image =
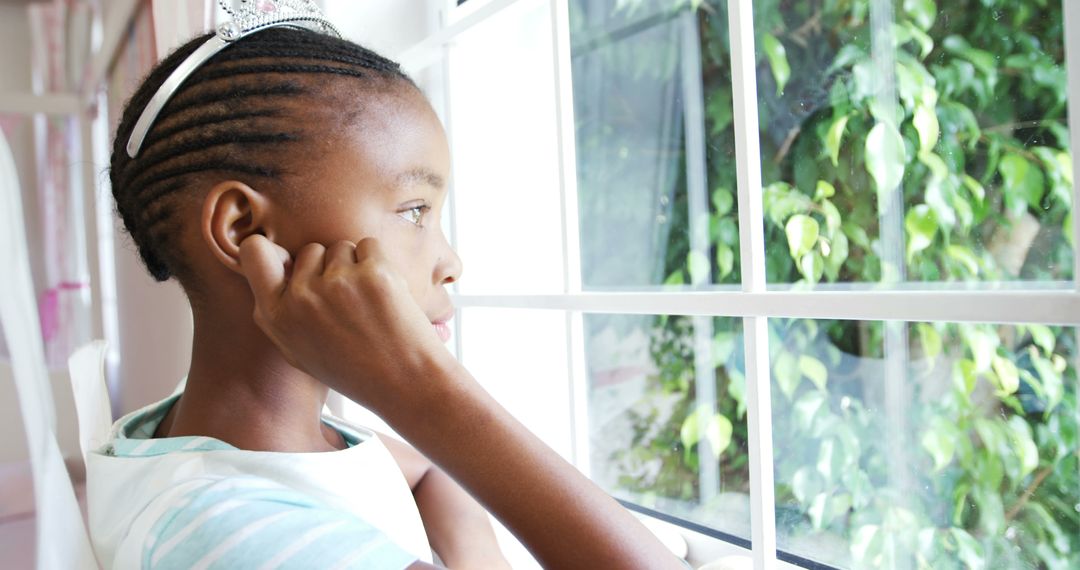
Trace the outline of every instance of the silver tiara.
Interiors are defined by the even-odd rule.
[[[325,17],[314,0],[241,0],[234,2],[219,0],[220,6],[232,19],[218,27],[215,34],[183,61],[161,85],[143,111],[133,129],[126,147],[129,156],[134,159],[139,152],[149,131],[163,108],[188,77],[215,55],[237,41],[255,33],[271,28],[285,26],[305,29],[340,38],[342,34]]]

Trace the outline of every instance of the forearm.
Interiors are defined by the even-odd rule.
[[[447,566],[452,569],[487,569],[496,570],[509,567],[500,551],[486,511],[441,469],[432,466],[425,474],[413,490],[416,501],[432,547]]]
[[[392,409],[383,414],[398,431],[478,499],[524,543],[543,566],[554,568],[680,568],[675,557],[624,509],[539,440],[496,403],[460,366],[446,365],[431,372],[409,400],[397,400]]]

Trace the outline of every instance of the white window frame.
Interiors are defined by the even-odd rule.
[[[785,285],[767,285],[765,274],[765,249],[752,0],[727,0],[731,46],[742,284],[697,291],[583,292],[581,279],[576,158],[570,49],[568,0],[547,0],[553,25],[556,110],[559,128],[559,174],[562,209],[564,288],[561,294],[452,295],[458,308],[552,309],[565,311],[566,316],[575,456],[580,468],[587,471],[588,455],[587,375],[584,348],[583,314],[589,313],[658,315],[673,314],[700,317],[742,317],[745,342],[751,497],[751,551],[683,527],[678,528],[694,550],[709,558],[734,553],[751,554],[756,569],[794,567],[778,559],[776,541],[768,328],[768,318],[781,318],[924,322],[928,321],[1007,324],[1042,324],[1080,327],[1080,254],[1074,256],[1074,280],[1062,283],[899,284],[888,290],[877,290],[878,284],[819,285],[812,292]],[[455,0],[433,0],[442,25],[437,31],[395,56],[407,71],[422,69],[443,59],[452,40],[520,0],[470,0],[460,7]],[[1063,1],[1069,103],[1071,109],[1080,109],[1080,32],[1080,6],[1080,2]],[[1080,171],[1080,113],[1068,113],[1074,172]],[[1073,216],[1072,241],[1080,247],[1080,216]],[[1080,175],[1073,187],[1073,205],[1080,204]],[[792,561],[800,557],[781,553]],[[451,218],[451,242],[455,227]]]

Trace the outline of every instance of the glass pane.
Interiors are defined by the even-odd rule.
[[[570,12],[579,205],[582,281],[587,290],[738,283],[738,238],[730,79],[730,75],[717,59],[726,59],[722,30],[727,20],[707,5],[693,11],[686,2],[674,0],[570,0]]]
[[[460,332],[460,360],[483,387],[513,415],[546,443],[568,460],[572,460],[572,411],[568,373],[569,369],[566,318],[563,311],[519,309],[466,308],[458,311],[455,333]]]
[[[841,567],[885,569],[908,568],[1074,568],[1080,561],[1080,478],[1075,330],[1040,325],[1012,326],[774,319],[770,321],[777,532],[780,550]]]
[[[590,470],[595,481],[618,498],[745,539],[750,537],[748,458],[741,319],[638,315],[585,315],[586,351],[589,378],[588,395]]]
[[[537,0],[523,0],[461,33],[449,48],[449,107],[453,168],[455,245],[466,267],[456,289],[465,294],[549,294],[565,291],[565,267],[562,255],[562,205],[560,189],[554,61],[549,5]]]
[[[774,283],[1063,281],[1073,279],[1070,224],[1072,173],[1066,124],[1067,92],[1064,59],[1062,2],[1039,0],[878,1],[872,0],[784,2],[769,0],[754,3],[769,281]]]

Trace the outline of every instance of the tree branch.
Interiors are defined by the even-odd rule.
[[[1032,482],[1024,491],[1017,501],[1006,513],[1005,518],[1006,522],[1012,521],[1015,517],[1023,508],[1046,478],[1053,472],[1053,466],[1047,466],[1038,472]]]

